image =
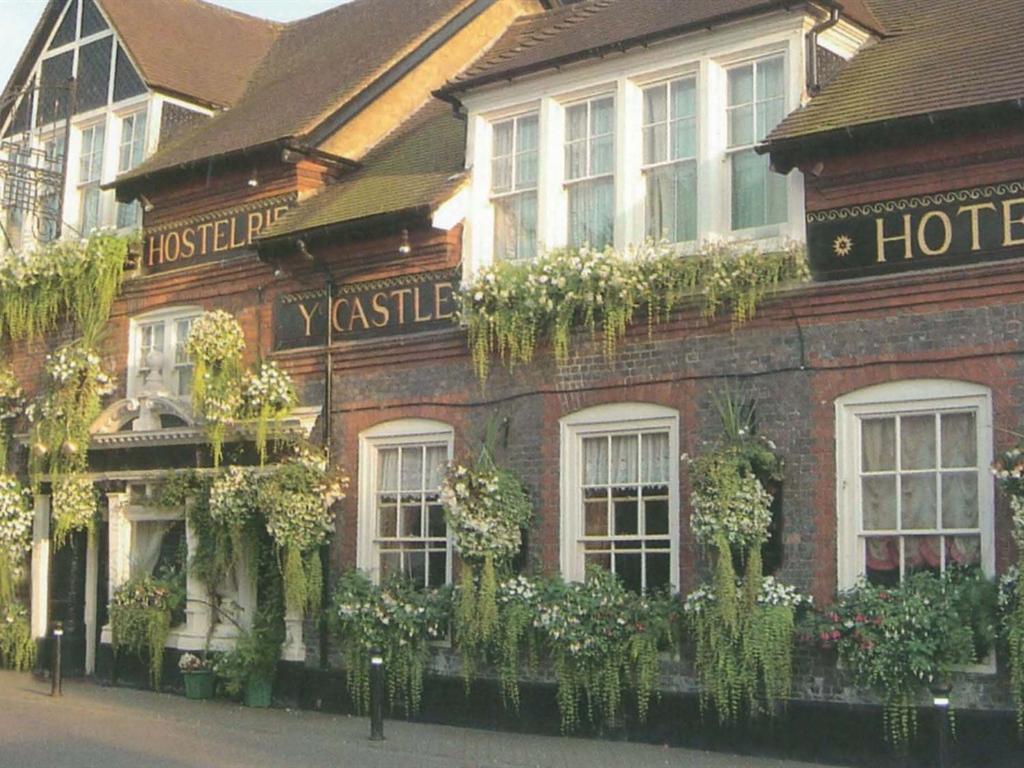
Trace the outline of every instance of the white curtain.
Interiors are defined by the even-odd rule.
[[[378,492],[394,491],[398,490],[398,463],[399,451],[396,447],[395,448],[381,449],[378,453],[378,469],[377,488]]]
[[[426,462],[427,474],[424,486],[427,491],[435,491],[439,489],[442,483],[447,468],[448,452],[446,446],[428,446],[427,451]]]
[[[152,574],[159,560],[164,538],[175,523],[171,521],[136,521],[132,528],[132,539],[130,572],[132,577]]]
[[[667,433],[642,434],[642,483],[661,484],[668,483],[670,475],[669,470],[669,437]]]

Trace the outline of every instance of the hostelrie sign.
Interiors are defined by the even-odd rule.
[[[279,350],[325,345],[329,321],[333,342],[398,335],[452,326],[456,311],[458,283],[460,271],[455,270],[401,276],[369,282],[348,284],[337,289],[328,309],[325,291],[318,290],[286,295],[278,298],[275,307],[275,348]]]
[[[1024,182],[1009,182],[994,185],[807,213],[808,253],[812,270],[817,277],[834,278],[861,276],[874,273],[944,266],[1024,255]]]
[[[143,265],[146,272],[162,272],[222,260],[238,254],[251,246],[257,235],[270,229],[295,201],[294,194],[258,201],[248,205],[204,215],[196,218],[145,230],[143,246]]]

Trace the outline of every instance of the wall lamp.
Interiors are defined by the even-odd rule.
[[[401,241],[398,250],[399,254],[403,255],[407,255],[411,253],[412,247],[410,243],[409,234],[407,229],[403,229],[401,233]]]
[[[297,246],[300,253],[305,258],[309,261],[313,261],[314,257],[308,249],[306,242],[304,239],[301,238],[297,240]]]
[[[251,188],[255,188],[259,186],[259,181],[256,168],[254,167],[247,181],[247,186]]]
[[[148,213],[153,211],[155,207],[150,199],[144,195],[140,194],[139,199],[142,205],[144,212]]]

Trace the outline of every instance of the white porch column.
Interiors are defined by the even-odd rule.
[[[98,608],[97,600],[98,578],[98,544],[95,534],[88,537],[86,563],[85,584],[84,619],[86,634],[86,647],[85,670],[86,675],[94,675],[96,663]]]
[[[36,495],[34,499],[34,511],[31,574],[31,628],[33,637],[37,639],[46,637],[48,632],[49,575],[50,567],[50,543],[49,538],[50,496]]]
[[[112,601],[115,590],[130,579],[131,525],[127,516],[127,508],[129,497],[128,493],[113,493],[108,495],[108,512],[109,520],[108,543],[109,578],[108,601]]]

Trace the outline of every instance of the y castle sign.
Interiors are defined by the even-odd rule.
[[[807,214],[808,252],[813,273],[820,278],[837,278],[861,276],[875,273],[927,268],[1024,255],[1024,182],[1008,182],[1002,184],[813,212]]]

